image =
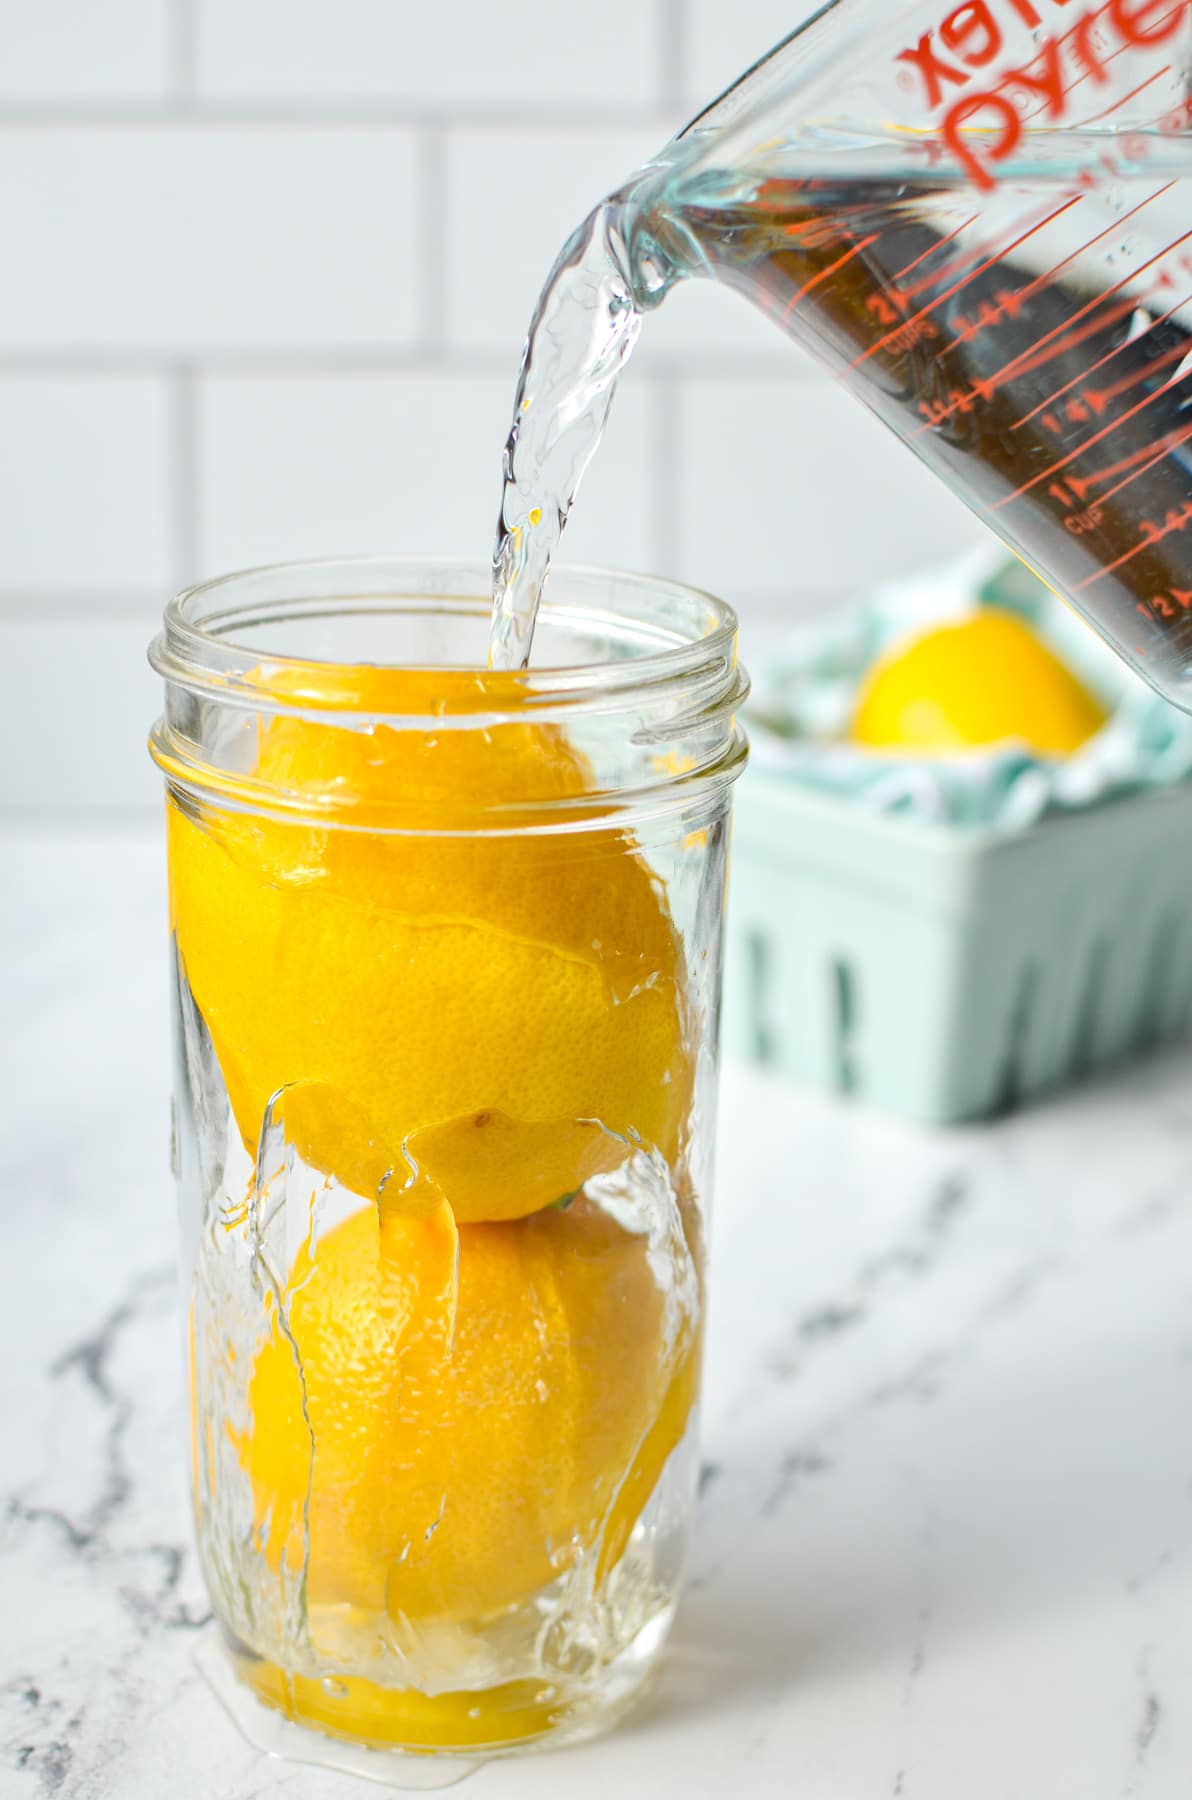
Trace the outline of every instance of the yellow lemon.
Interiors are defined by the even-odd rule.
[[[1077,749],[1105,724],[1106,713],[1097,699],[1023,621],[1004,611],[990,607],[956,622],[938,626],[893,646],[874,666],[863,683],[855,706],[851,735],[860,745],[932,755],[1009,741],[1019,742],[1041,755],[1063,756]]]
[[[234,1438],[252,1493],[256,1551],[274,1572],[305,1570],[304,1600],[338,1642],[458,1626],[515,1608],[581,1562],[598,1586],[617,1562],[690,1418],[698,1384],[698,1216],[683,1202],[689,1281],[682,1297],[658,1268],[658,1250],[577,1192],[641,1144],[679,1162],[693,1082],[682,947],[661,886],[634,839],[602,817],[589,764],[550,726],[343,729],[335,705],[425,716],[421,678],[350,670],[261,680],[310,710],[259,729],[251,773],[277,804],[260,813],[172,799],[169,815],[172,914],[181,967],[212,1038],[238,1130],[251,1151],[269,1115],[309,1164],[370,1201],[329,1230],[315,1229],[281,1277],[269,1328],[246,1376],[249,1425]],[[438,1694],[391,1691],[354,1672],[332,1686],[256,1661],[245,1676],[271,1705],[352,1737],[425,1746],[511,1741],[552,1728],[566,1698],[535,1681]],[[441,699],[485,710],[490,678],[444,672],[434,680]],[[497,805],[515,808],[516,828],[501,832]]]
[[[542,1736],[567,1718],[568,1703],[558,1690],[540,1681],[524,1679],[481,1690],[465,1690],[429,1695],[410,1689],[396,1691],[360,1676],[339,1673],[331,1683],[280,1669],[276,1664],[254,1657],[237,1657],[238,1673],[263,1702],[299,1722],[352,1741],[419,1751],[488,1749]]]
[[[627,834],[601,822],[585,830],[525,830],[526,823],[576,822],[593,802],[591,769],[552,726],[354,731],[310,717],[279,717],[260,731],[254,775],[310,813],[352,798],[351,830],[174,802],[169,810],[172,913],[180,962],[211,1037],[245,1147],[253,1151],[270,1098],[285,1088],[286,1133],[312,1165],[364,1196],[419,1184],[427,1207],[446,1198],[458,1222],[515,1218],[555,1202],[621,1161],[633,1133],[673,1162],[680,1149],[692,1085],[681,946],[659,882]],[[351,701],[401,713],[427,704],[392,671],[348,671]],[[440,694],[484,697],[483,678],[444,670],[436,680]],[[403,831],[378,830],[379,809],[397,797],[403,804]],[[496,804],[519,807],[517,831],[494,835]]]
[[[285,1289],[285,1317],[259,1351],[248,1392],[252,1426],[238,1446],[253,1492],[259,1543],[272,1569],[300,1569],[307,1518],[307,1603],[403,1620],[478,1620],[524,1600],[590,1553],[598,1576],[616,1563],[671,1451],[683,1434],[695,1395],[699,1349],[693,1306],[674,1311],[655,1275],[648,1240],[624,1230],[586,1199],[515,1222],[456,1226],[446,1205],[428,1216],[362,1209],[300,1252]]]

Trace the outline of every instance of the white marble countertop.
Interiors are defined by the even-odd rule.
[[[484,1766],[467,1779],[469,1800],[750,1795],[846,1800],[1185,1800],[1192,1794],[1192,1056],[1181,1054],[991,1128],[929,1135],[792,1091],[737,1067],[725,1072],[715,1227],[702,1504],[690,1586],[661,1688],[616,1736],[579,1750]],[[0,1090],[4,1254],[0,1262],[0,1794],[90,1800],[365,1800],[379,1790],[352,1777],[265,1758],[242,1738],[194,1666],[205,1617],[184,1498],[172,1197],[166,1162],[167,1047],[164,899],[158,844],[132,832],[120,837],[9,836],[0,844],[5,1075]]]

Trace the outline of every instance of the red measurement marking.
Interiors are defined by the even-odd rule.
[[[874,200],[870,199],[845,205],[834,205],[829,208],[821,206],[811,208],[811,217],[816,220],[847,218],[857,214],[874,213]],[[754,206],[749,211],[757,210]]]
[[[992,392],[1009,369],[1017,368],[1021,374],[1041,365],[1034,360],[1039,349],[1109,299],[1192,236],[1190,230],[1167,246],[1082,307],[1073,316],[1039,338],[1031,351],[1022,352],[985,381],[983,386]],[[1127,301],[1121,316],[1133,310],[1144,296],[1137,294]],[[1102,327],[1109,322],[1102,320]]]
[[[1104,411],[1104,407],[1093,407],[1081,400],[1070,400],[1061,411],[1045,412],[1042,417],[1043,426],[1057,436],[1062,436],[1065,424],[1079,424],[1086,423],[1094,413],[1099,414]]]
[[[1119,428],[1155,401],[1165,391],[1160,389],[1144,398],[1063,456],[1056,462],[995,504],[990,510],[995,511],[1019,498],[1060,469],[1084,454],[1095,444]]]
[[[904,292],[907,299],[912,299],[971,269],[988,248],[984,241],[979,243],[949,258],[936,269],[905,285]]]
[[[1156,0],[1142,0],[1133,14],[1123,10],[1136,0],[1111,0],[1105,9],[1095,5],[1084,10],[1066,33],[1037,40],[1032,62],[992,77],[990,89],[969,89],[975,73],[997,58],[1008,39],[986,0],[958,6],[940,26],[940,40],[957,61],[949,62],[927,30],[915,47],[902,51],[895,60],[916,69],[924,82],[928,111],[944,106],[940,137],[978,187],[989,189],[998,183],[990,167],[1002,161],[1019,142],[1031,122],[1045,112],[1049,119],[1062,119],[1070,113],[1069,96],[1084,79],[1102,86],[1108,83],[1107,67],[1120,53],[1148,48],[1172,36],[1187,16],[1187,0],[1168,11],[1160,21],[1150,17]],[[997,132],[987,131],[982,142],[969,142],[965,128],[974,116],[992,110],[998,119]],[[1116,51],[1106,51],[1092,40],[1104,11],[1119,41]],[[1039,26],[1042,22],[1034,0],[1011,0],[1019,17]],[[1083,71],[1065,87],[1064,49],[1079,60]],[[1040,96],[1044,104],[1029,111],[1031,94]],[[985,34],[980,48],[972,45],[974,31]],[[1124,102],[1114,101],[1101,116],[1114,112]],[[966,91],[957,99],[947,91],[954,86]],[[1116,165],[1103,156],[1104,165],[1116,173]]]
[[[875,233],[858,242],[835,261],[801,286],[783,307],[781,317],[785,321],[793,310],[806,295],[853,258],[878,241],[880,233]]]
[[[981,332],[1007,320],[1015,319],[1021,309],[1021,297],[1018,292],[1005,288],[997,288],[994,293],[993,301],[982,301],[973,319],[958,313],[953,315],[950,322],[956,342],[967,342],[976,338]],[[980,384],[974,384],[975,392]]]
[[[903,278],[943,247],[960,236],[962,232],[976,223],[979,215],[973,215],[960,226],[923,252],[890,278],[891,285],[899,285]]]
[[[951,390],[950,402],[925,400],[919,402],[918,410],[926,418],[928,429],[953,411],[968,412],[975,404],[975,400],[971,395],[966,396],[959,390]]]
[[[1017,239],[997,251],[982,264],[905,322],[911,323],[926,316],[975,278],[1064,213],[1079,203],[1082,197],[1078,195],[1067,201],[1042,221],[1032,226]],[[887,334],[879,339],[848,366],[848,373],[854,372],[866,361],[886,344],[892,334]]]
[[[1186,612],[1192,605],[1192,590],[1174,587],[1153,597],[1149,604],[1164,617],[1174,617],[1181,610]],[[1138,609],[1146,615],[1148,602],[1138,602]]]
[[[829,214],[795,226],[783,227],[783,236],[787,241],[778,246],[772,253],[775,257],[804,255],[827,249],[839,244],[849,244],[856,241],[855,233],[846,226],[839,224]]]
[[[1020,291],[1023,302],[1048,284],[1058,272],[1076,260],[1104,238],[1120,232],[1122,226],[1155,200],[1176,186],[1176,181],[1172,180],[1154,191],[1134,207],[1116,219],[1108,226],[1050,268]]]
[[[910,349],[917,343],[938,341],[941,335],[938,327],[932,320],[922,320],[915,322],[909,322],[895,331],[891,341],[894,347],[900,352]]]
[[[1162,527],[1147,518],[1140,522],[1143,534],[1140,540],[1132,549],[1099,570],[1074,587],[1073,592],[1079,592],[1115,571],[1145,550],[1177,531],[1185,529],[1192,520],[1192,500],[1182,509],[1171,509]]]
[[[1171,65],[1167,64],[1152,74],[1130,91],[1101,112],[1081,121],[1081,130],[1089,125],[1103,121],[1151,85],[1171,72]],[[1123,52],[1119,51],[1106,59],[1107,63]],[[1080,84],[1074,81],[1073,86]]]
[[[1022,417],[1011,429],[1016,429],[1050,406],[1073,387],[1084,381],[1136,341],[1126,337],[1087,369],[1080,372]],[[1151,329],[1169,320],[1183,303],[1182,300],[1152,321]],[[1132,297],[1124,311],[1134,311],[1137,303]],[[1103,329],[1100,320],[1094,329]]]
[[[1102,112],[1082,124],[1095,122],[1108,117],[1159,75],[1154,75],[1136,89],[1115,101]],[[1127,41],[1103,56],[1099,57],[1098,72],[1102,74],[1105,68],[1129,50],[1140,47]],[[1075,89],[1093,77],[1094,70],[1086,67],[1063,91],[1062,97],[1065,103]],[[1061,34],[1056,41],[1061,45],[1070,46],[1072,38],[1086,28],[1091,14],[1087,16],[1067,32]],[[1183,9],[1182,3],[1152,23],[1158,26],[1170,23]],[[1022,115],[1022,124],[1027,124],[1049,110],[1046,102],[1034,111]],[[1167,65],[1159,74],[1169,73],[1171,65]]]
[[[813,241],[825,235],[837,235],[844,239],[853,235],[849,226],[842,223],[856,215],[872,219],[875,209],[872,200],[854,205],[814,211],[810,215],[789,221],[781,226],[781,236],[795,241],[793,246],[796,250],[809,240]]]
[[[1016,375],[1025,375],[1045,366],[1059,355],[1114,325],[1134,312],[1142,300],[1149,296],[1150,289],[1146,295],[1129,297],[1100,316],[1095,317],[1079,330],[1070,332],[1060,327],[1054,329],[1061,334],[1048,333],[1037,341],[1039,348],[1033,351],[1025,351],[990,377],[982,378],[979,384],[984,397],[989,397],[1000,386],[1007,370],[1013,368]],[[1042,402],[1042,408],[1051,405],[1051,399]]]
[[[912,298],[963,272],[970,273],[980,273],[972,267],[989,248],[988,242],[980,242],[952,258],[935,271],[915,282],[908,284],[905,291],[908,298]],[[1042,211],[1031,218],[1031,229],[1042,229],[1055,215]],[[1008,254],[1016,245],[1017,241],[1001,248],[996,252],[997,256]]]
[[[932,306],[940,304],[963,286],[965,281],[974,279],[994,262],[1010,253],[1024,238],[995,242],[991,252],[990,240],[981,241],[917,281],[906,284],[902,291],[902,298],[909,302],[955,277],[964,276],[932,302]],[[1026,222],[1026,237],[1036,230],[1042,230],[1058,214],[1041,210],[1029,216]],[[1014,230],[1024,223],[1020,218],[1010,229]]]
[[[1123,480],[1097,498],[1100,506],[1146,473],[1192,437],[1192,426],[1183,431],[1169,434],[1167,439],[1159,441],[1152,455]]]
[[[1178,134],[1186,131],[1192,115],[1192,96],[1185,98],[1162,117],[1158,123],[1160,131],[1166,134]]]
[[[1188,435],[1188,431],[1176,429],[1151,443],[1143,446],[1118,461],[1081,478],[1069,474],[1067,478],[1070,485],[1086,494],[1091,487],[1128,469],[1138,470],[1138,465],[1149,460],[1159,460]]]
[[[1135,310],[1138,300],[1132,297],[1111,310],[1108,315],[1096,318],[1079,330],[1055,339],[1048,349],[1037,352],[1024,352],[989,377],[975,379],[971,391],[972,395],[988,401],[1001,385],[1007,369],[1013,368],[1018,376],[1028,374],[1092,336],[1111,327],[1115,323]],[[1051,424],[1045,416],[1044,423],[1058,433],[1063,427],[1057,416]],[[1025,417],[1029,418],[1049,407],[1052,401],[1047,400]],[[946,408],[933,423],[941,423],[950,413]],[[910,439],[919,436],[924,428],[920,427],[910,434]],[[1084,378],[1087,371],[1083,371],[1067,387]]]
[[[1186,359],[1192,355],[1192,342],[1185,341],[1170,347],[1137,372],[1108,387],[1097,390],[1102,400],[1107,402],[1128,391],[1140,381],[1147,379],[1163,367],[1172,362]]]
[[[1105,69],[1129,50],[1141,47],[1129,41],[1120,44],[1118,48],[1098,57],[1096,69],[1087,66],[1062,91],[1062,101],[1066,102],[1076,88],[1092,78],[1095,72],[1103,80]],[[1115,101],[1111,105],[1082,124],[1094,123],[1112,115],[1116,110],[1162,74],[1170,73],[1170,64],[1130,93]],[[1072,40],[1088,29],[1096,15],[1095,11],[1077,20],[1076,24],[1053,40],[1060,47],[1071,47]],[[1186,0],[1151,24],[1161,27],[1171,22],[1183,11]],[[1028,124],[1050,109],[1046,101],[1032,112],[1021,114],[1022,124]],[[1067,109],[1065,104],[1061,109],[1061,115]]]
[[[956,342],[971,342],[983,331],[991,328],[1003,321],[1004,315],[1001,307],[990,302],[982,302],[975,317],[970,318],[965,315],[954,315],[951,321],[953,337]]]

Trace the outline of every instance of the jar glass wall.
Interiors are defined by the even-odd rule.
[[[174,1142],[181,1211],[195,1517],[205,1580],[238,1674],[267,1705],[334,1735],[399,1749],[489,1751],[590,1733],[622,1710],[656,1659],[676,1602],[692,1503],[730,787],[744,760],[733,615],[708,597],[669,584],[597,571],[558,571],[542,616],[533,671],[488,672],[486,571],[441,565],[343,561],[254,571],[195,589],[172,602],[152,654],[167,696],[151,745],[165,778],[178,1049]]]

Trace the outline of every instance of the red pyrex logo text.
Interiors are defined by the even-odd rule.
[[[945,107],[940,124],[941,136],[978,188],[991,189],[997,182],[991,167],[1010,155],[1024,136],[1024,110],[1050,127],[1065,117],[1070,87],[1085,79],[1095,88],[1110,84],[1105,65],[1124,51],[1153,49],[1173,37],[1190,16],[1192,0],[1110,0],[1077,16],[1056,35],[1043,40],[1031,62],[987,75],[1005,47],[1008,27],[1012,35],[1019,24],[1038,29],[1049,15],[1067,8],[1071,0],[967,0],[895,59],[911,71],[929,112]]]

